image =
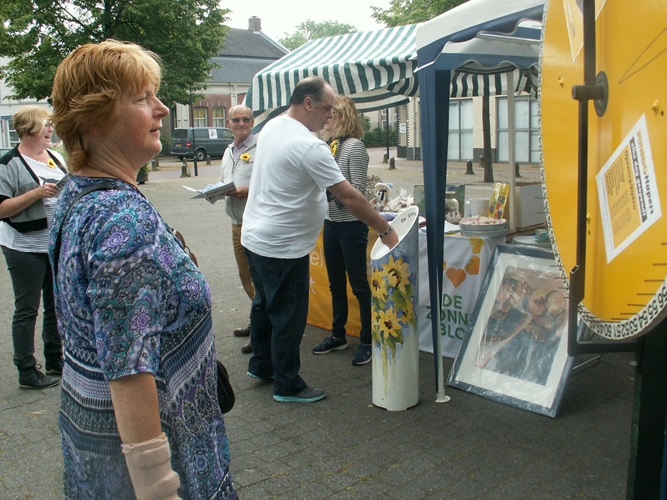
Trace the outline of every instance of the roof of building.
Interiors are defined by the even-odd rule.
[[[245,29],[230,28],[223,47],[216,56],[210,60],[219,66],[212,70],[211,76],[207,81],[211,83],[245,83],[250,84],[255,74],[282,57],[290,51],[260,31]]]
[[[240,29],[230,28],[222,48],[218,54],[219,56],[251,58],[260,58],[276,60],[282,57],[290,51],[262,32],[248,29]]]
[[[240,83],[251,84],[254,75],[275,61],[275,59],[266,59],[227,57],[214,57],[210,60],[219,66],[211,70],[211,77],[206,81],[210,83]]]

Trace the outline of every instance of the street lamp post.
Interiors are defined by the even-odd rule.
[[[190,86],[190,125],[192,129],[193,133],[192,135],[193,153],[194,175],[198,177],[197,149],[196,146],[196,133],[194,125],[194,119],[193,96],[193,90]]]
[[[385,119],[386,127],[386,146],[387,150],[386,154],[387,158],[387,161],[389,161],[390,155],[390,141],[389,120],[389,107],[387,107],[385,111],[386,115],[386,121]]]

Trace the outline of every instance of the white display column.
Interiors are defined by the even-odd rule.
[[[418,238],[418,207],[413,206],[399,213],[391,223],[393,229],[399,238],[399,243],[391,250],[378,239],[371,252],[372,330],[373,341],[372,358],[372,368],[373,404],[391,411],[400,411],[416,405],[419,399],[419,342],[417,326],[417,305],[419,265]]]

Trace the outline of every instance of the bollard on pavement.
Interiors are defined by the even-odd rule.
[[[465,175],[475,175],[473,169],[473,161],[469,159],[466,163],[466,170]]]
[[[181,177],[189,177],[191,176],[189,170],[187,160],[188,159],[184,158],[182,160],[181,173]]]

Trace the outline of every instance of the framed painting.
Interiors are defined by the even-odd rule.
[[[471,316],[467,333],[449,375],[448,385],[510,405],[552,417],[556,417],[564,386],[574,360],[567,353],[568,299],[561,276],[551,252],[538,247],[497,245]]]

